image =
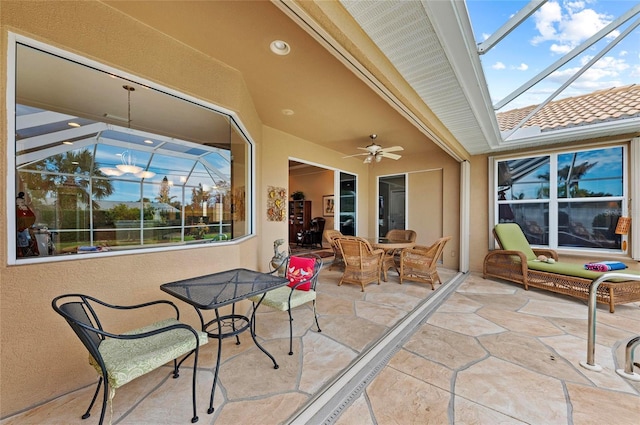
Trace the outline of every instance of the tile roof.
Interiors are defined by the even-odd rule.
[[[640,117],[640,85],[634,84],[626,86],[602,90],[581,96],[565,98],[560,100],[551,102],[546,105],[524,124],[522,128],[538,126],[542,132],[547,131],[614,121],[636,117]],[[501,131],[507,131],[516,127],[520,121],[538,106],[532,105],[527,107],[512,110],[496,114]]]

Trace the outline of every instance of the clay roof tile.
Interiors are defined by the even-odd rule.
[[[564,98],[547,104],[523,125],[523,127],[539,126],[542,130],[557,129],[617,120],[633,117],[640,115],[640,85],[634,84],[626,86],[607,89],[580,96]],[[537,105],[532,105],[526,107],[498,113],[497,118],[501,131],[514,129],[521,120],[529,114]]]

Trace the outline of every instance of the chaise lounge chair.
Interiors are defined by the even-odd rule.
[[[501,248],[489,252],[484,259],[483,277],[494,277],[522,284],[527,291],[530,286],[586,300],[589,298],[589,289],[593,280],[599,277],[604,273],[584,269],[583,265],[558,261],[558,254],[552,249],[532,249],[518,224],[514,223],[502,223],[495,226],[493,233]],[[612,279],[601,284],[598,288],[596,298],[598,303],[608,304],[611,313],[615,312],[615,305],[640,301],[640,280],[628,280]],[[540,254],[553,259],[554,263],[549,263],[536,259]],[[640,272],[623,270],[622,273],[640,276]]]

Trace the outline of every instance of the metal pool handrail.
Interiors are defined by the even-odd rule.
[[[619,375],[627,379],[635,381],[640,381],[640,374],[634,372],[633,368],[634,366],[634,357],[633,352],[636,347],[640,344],[640,336],[633,338],[627,343],[625,351],[625,369],[617,369],[616,372]]]
[[[597,288],[601,283],[610,279],[616,279],[635,280],[640,281],[640,276],[624,273],[610,272],[604,274],[596,279],[590,284],[588,306],[589,310],[588,317],[588,334],[587,357],[586,362],[580,362],[580,365],[585,368],[594,371],[602,371],[602,366],[595,364],[595,348],[596,326],[596,308]],[[615,282],[611,282],[610,283],[615,284]]]

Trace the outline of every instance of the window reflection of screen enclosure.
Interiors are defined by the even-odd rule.
[[[33,232],[48,232],[56,243],[58,255],[88,251],[92,248],[115,250],[232,239],[248,234],[249,229],[245,214],[246,191],[249,180],[250,146],[232,117],[211,109],[118,77],[18,43],[16,51],[16,192],[25,192],[27,202],[37,215]],[[55,90],[43,90],[44,85],[65,86],[69,80],[82,86],[73,89],[81,97],[67,96],[55,97]],[[55,105],[55,110],[44,109],[39,105]],[[83,99],[82,107],[73,99]]]
[[[625,213],[624,208],[626,204],[624,166],[625,152],[622,146],[584,150],[508,160],[497,161],[496,174],[496,218],[498,222],[518,222],[531,244],[558,247],[619,250],[621,246],[621,236],[614,233],[618,218]],[[550,170],[556,170],[553,175]]]

